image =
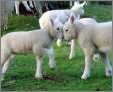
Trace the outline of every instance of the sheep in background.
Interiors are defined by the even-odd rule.
[[[19,14],[26,15],[35,15],[36,12],[35,3],[33,0],[31,1],[27,0],[29,1],[14,1],[14,3],[16,15],[21,15]]]
[[[52,41],[58,37],[59,33],[53,29],[51,27],[51,30],[42,29],[38,30],[36,30],[25,32],[26,31],[18,32],[12,32],[5,35],[1,38],[1,63],[2,73],[3,74],[2,77],[3,80],[3,75],[4,75],[11,61],[10,60],[17,54],[21,54],[32,53],[36,55],[37,65],[37,67],[35,77],[41,79],[43,78],[42,72],[43,56],[45,53],[48,54],[49,58],[49,64],[50,68],[54,68],[56,67],[56,63],[54,59],[55,58],[54,55],[54,51],[52,47]],[[50,21],[51,25],[51,26],[55,26],[54,21],[52,20]]]
[[[94,23],[94,19],[85,18],[78,20],[77,20],[73,14],[72,14],[67,22],[65,23],[64,28],[64,37],[66,40],[77,39],[78,39],[80,45],[84,52],[85,58],[85,65],[84,72],[81,78],[83,79],[87,79],[90,75],[90,70],[92,62],[93,55],[95,54],[95,51],[99,51],[97,52],[100,53],[101,57],[102,57],[103,61],[105,64],[105,70],[106,76],[111,76],[112,74],[112,68],[109,61],[108,54],[109,51],[112,47],[112,22],[110,22]],[[89,22],[89,23],[86,22],[90,21]]]
[[[0,3],[1,3],[1,7],[0,8],[1,8],[1,12],[0,13],[1,13],[0,20],[0,29],[3,30],[7,30],[8,28],[8,24],[7,26],[8,22],[8,16],[10,16],[12,12],[13,8],[12,4],[13,6],[13,1],[11,0],[6,1],[8,0],[1,0]]]
[[[53,19],[55,22],[55,28],[58,32],[59,30],[62,35],[62,29],[64,24],[68,19],[71,13],[73,12],[74,13],[76,17],[80,18],[80,15],[84,14],[84,9],[83,8],[86,3],[86,1],[84,1],[81,5],[79,2],[75,2],[73,7],[71,9],[59,10],[53,10],[45,12],[41,17],[40,16],[39,23],[41,28],[44,28],[48,30],[51,28],[48,27],[50,22],[50,19]],[[76,41],[72,40],[71,45],[71,51],[70,52],[69,59],[72,59],[74,57],[75,53],[74,51],[75,47],[75,42]],[[57,41],[57,45],[60,46],[61,46],[61,42],[63,38],[60,37]]]

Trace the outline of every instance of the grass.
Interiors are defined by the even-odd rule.
[[[90,5],[87,7],[88,6],[85,7],[86,15],[89,16],[96,16],[96,20],[100,22],[105,21],[111,21],[112,19],[112,6],[102,5]],[[90,9],[89,10],[89,8],[90,8]]]
[[[110,76],[109,78],[105,77],[104,68],[104,64],[103,64],[100,59],[99,62],[94,62],[92,66],[92,70],[91,77],[87,80],[81,80],[80,78],[82,74],[84,67],[84,55],[82,51],[79,47],[76,49],[76,57],[75,57],[71,60],[68,59],[69,51],[69,47],[64,44],[63,45],[61,48],[59,48],[55,45],[57,44],[53,44],[55,49],[55,53],[57,64],[57,70],[53,70],[49,69],[48,64],[48,58],[46,55],[44,58],[44,67],[43,65],[45,75],[49,77],[44,80],[39,80],[34,78],[36,65],[35,62],[36,64],[35,56],[31,54],[23,55],[17,55],[15,59],[14,59],[7,72],[5,75],[5,79],[2,83],[2,90],[7,91],[23,91],[21,90],[27,91],[31,91],[38,90],[42,91],[55,90],[60,90],[64,91],[68,90],[73,91],[71,90],[76,90],[84,91],[82,90],[89,91],[94,91],[98,90],[105,91],[111,91],[112,89],[112,79]],[[8,32],[25,30],[27,30],[25,31],[34,29],[39,28],[38,24],[38,20],[36,18],[29,16],[28,17],[22,16],[13,16],[9,18],[9,28],[6,32],[2,32],[2,35]],[[93,6],[89,6],[85,7],[86,15],[90,16],[94,16],[95,15],[98,21],[104,21],[111,20],[112,18],[111,6],[105,6],[91,5]],[[110,58],[111,60],[111,55]]]

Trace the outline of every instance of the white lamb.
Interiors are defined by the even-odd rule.
[[[99,52],[105,64],[105,70],[106,76],[111,76],[112,74],[112,68],[109,61],[108,54],[109,51],[112,47],[112,22],[108,22],[96,23],[93,22],[93,19],[85,18],[78,20],[75,19],[74,15],[71,15],[68,21],[65,23],[64,28],[64,37],[66,40],[70,40],[76,38],[74,39],[78,39],[80,45],[84,52],[85,58],[85,67],[84,72],[81,78],[83,79],[87,79],[90,75],[90,71],[92,60],[92,58],[95,53],[95,51],[98,51],[98,54]],[[89,23],[86,22],[90,21],[89,22]]]
[[[52,30],[54,29],[49,30],[43,29],[39,29],[41,30],[36,30],[25,32],[26,31],[18,32],[12,32],[5,35],[1,38],[1,61],[2,75],[3,73],[3,76],[6,71],[10,63],[10,60],[15,56],[13,55],[24,53],[22,54],[31,53],[35,54],[37,63],[37,67],[35,77],[40,79],[43,78],[42,73],[43,56],[45,53],[48,54],[49,58],[49,64],[50,68],[54,68],[56,67],[56,63],[54,59],[54,51],[52,47],[52,43],[53,39],[57,39],[58,32],[54,31]],[[53,27],[54,25],[54,23],[51,19],[51,23]]]
[[[83,8],[86,3],[86,1],[84,1],[81,5],[80,3],[76,1],[74,4],[74,5],[71,9],[59,10],[53,10],[45,12],[41,17],[40,16],[39,23],[41,28],[45,28],[45,29],[49,30],[48,24],[49,26],[50,22],[50,19],[53,19],[55,22],[55,28],[58,32],[59,30],[62,35],[62,29],[64,24],[68,19],[71,13],[73,12],[78,19],[80,16],[80,15],[84,14],[84,9]],[[75,54],[74,50],[75,46],[75,41],[73,40],[72,39],[71,48],[69,59],[73,59],[72,58]],[[62,36],[58,37],[59,39],[57,41],[57,45],[60,46],[61,46],[61,42],[63,38],[60,37]]]

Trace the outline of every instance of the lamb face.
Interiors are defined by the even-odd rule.
[[[56,20],[55,19],[54,25],[55,23],[54,30],[57,31],[58,35],[57,33],[57,38],[62,40],[63,34],[63,25],[60,21]]]
[[[75,21],[75,17],[73,16],[72,15],[66,23],[65,23],[63,28],[64,34],[64,39],[69,41],[70,40],[77,38],[76,37],[76,32]]]
[[[63,36],[63,24],[60,22],[56,20],[52,20],[51,18],[51,35],[56,39],[60,39],[62,42]]]

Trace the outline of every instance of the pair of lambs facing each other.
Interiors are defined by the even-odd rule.
[[[55,25],[55,29],[62,35],[59,35],[57,42],[57,46],[59,46],[60,47],[62,43],[62,41],[63,37],[62,39],[63,27],[64,23],[67,21],[71,13],[75,13],[73,14],[79,19],[82,14],[83,16],[84,12],[84,6],[87,5],[86,1],[82,2],[84,3],[80,3],[77,1],[75,1],[73,7],[72,5],[71,9],[57,10],[53,10],[45,12],[40,18],[39,20],[39,24],[42,29],[43,29],[43,28],[47,30],[51,29],[50,27],[49,29],[51,19],[54,20]],[[74,51],[76,46],[75,41],[73,38],[71,41],[71,45],[69,59],[72,59],[75,55],[75,51]]]
[[[71,15],[67,22],[65,23],[63,28],[64,32],[64,39],[67,40],[75,39],[79,41],[80,46],[82,49],[84,53],[85,57],[85,66],[83,74],[81,78],[82,79],[86,79],[90,76],[91,68],[91,67],[93,56],[95,53],[99,53],[102,58],[105,65],[105,72],[106,76],[112,76],[112,69],[109,59],[108,55],[110,50],[111,48],[112,50],[112,23],[111,21],[107,22],[98,23],[97,21],[91,18],[84,18],[79,20],[73,15],[75,14],[71,14]]]

